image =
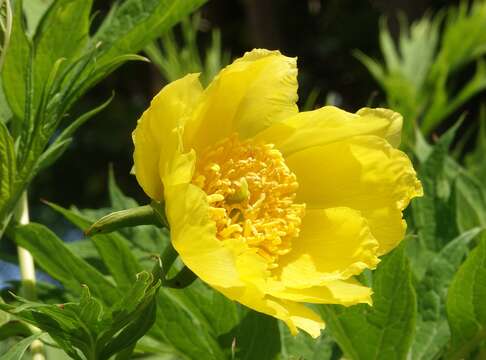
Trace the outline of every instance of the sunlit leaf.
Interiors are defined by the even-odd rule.
[[[447,358],[450,359],[464,359],[485,339],[486,319],[486,303],[484,300],[486,297],[486,238],[484,238],[470,254],[455,276],[450,286],[447,301],[447,313],[452,335],[451,346]]]

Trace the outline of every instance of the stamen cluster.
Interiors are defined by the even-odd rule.
[[[287,166],[281,153],[271,144],[264,144],[251,140],[241,141],[234,135],[207,149],[198,160],[193,183],[205,191],[210,205],[210,217],[216,224],[218,238],[223,241],[228,239],[243,238],[247,244],[266,260],[270,269],[278,266],[278,256],[288,253],[291,249],[292,239],[298,237],[301,223],[305,210],[305,204],[294,204],[298,184],[295,176]]]

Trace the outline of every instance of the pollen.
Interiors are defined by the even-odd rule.
[[[249,247],[267,261],[269,269],[278,267],[278,257],[291,251],[292,242],[299,234],[301,222],[305,212],[305,204],[294,203],[298,186],[295,174],[288,168],[282,155],[272,144],[265,144],[250,140],[241,141],[234,135],[205,150],[198,160],[193,183],[205,191],[209,205],[210,217],[216,224],[217,232],[216,236],[222,241],[230,239],[243,239]]]

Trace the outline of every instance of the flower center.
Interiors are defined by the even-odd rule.
[[[234,135],[207,149],[198,161],[193,183],[206,192],[210,206],[210,217],[216,224],[218,238],[223,241],[229,239],[242,239],[268,262],[269,268],[277,267],[278,256],[290,252],[292,240],[299,235],[301,221],[305,211],[305,204],[296,204],[294,201],[298,187],[295,174],[288,168],[281,153],[271,144],[262,144],[252,140],[241,141]]]

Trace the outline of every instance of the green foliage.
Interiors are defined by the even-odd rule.
[[[0,360],[17,360],[22,358],[27,349],[31,344],[34,340],[38,339],[41,334],[39,333],[40,334],[35,334],[28,337],[20,341],[4,354],[0,356]]]
[[[425,196],[413,202],[407,214],[408,234],[402,246],[385,256],[376,271],[364,273],[361,280],[373,288],[373,307],[363,304],[347,308],[335,305],[312,306],[326,318],[327,328],[317,340],[301,333],[294,337],[282,322],[239,305],[192,276],[177,257],[169,241],[170,230],[151,225],[123,228],[66,243],[42,224],[20,225],[12,224],[9,234],[17,244],[31,252],[40,268],[63,287],[38,282],[35,302],[2,292],[8,303],[0,302],[0,340],[12,341],[24,337],[1,358],[20,358],[34,339],[41,339],[49,350],[56,346],[73,359],[128,359],[138,357],[170,359],[339,359],[478,359],[485,355],[486,296],[486,195],[484,155],[486,148],[486,111],[482,110],[476,146],[466,158],[464,166],[449,154],[459,123],[431,145],[424,138],[470,98],[486,88],[486,69],[483,57],[486,46],[486,3],[478,1],[468,6],[465,2],[441,15],[427,16],[410,26],[402,18],[400,36],[395,43],[383,21],[379,40],[385,64],[381,64],[361,53],[356,53],[386,92],[388,105],[405,115],[405,144],[415,154]],[[204,0],[128,0],[117,2],[95,33],[90,35],[91,1],[69,0],[10,2],[0,1],[0,20],[2,48],[0,106],[0,233],[4,232],[18,199],[35,175],[55,162],[68,147],[77,129],[109,105],[111,99],[70,121],[62,131],[57,130],[71,107],[87,90],[127,60],[146,60],[134,53],[144,50],[169,82],[191,72],[202,72],[202,82],[206,85],[230,58],[222,49],[219,30],[213,30],[211,45],[202,52],[198,42],[200,17],[187,17]],[[111,170],[108,178],[109,209],[67,209],[51,203],[47,205],[83,232],[102,215],[139,206],[119,189]],[[476,61],[476,73],[461,87],[453,82],[457,73]],[[183,274],[191,284],[183,289],[177,288],[173,279]],[[307,100],[306,107],[313,108],[318,88]],[[185,19],[177,32],[166,32],[181,19]],[[457,142],[457,148],[466,149],[466,137]],[[17,293],[19,283],[12,283],[12,289]],[[10,18],[8,5],[14,4]]]
[[[457,110],[468,100],[486,88],[486,68],[482,56],[486,47],[486,3],[478,0],[470,5],[464,1],[457,8],[451,7],[447,10],[447,14],[440,13],[432,17],[428,15],[410,25],[401,17],[400,34],[396,44],[383,20],[380,32],[380,43],[384,61],[384,65],[360,52],[356,53],[357,58],[363,63],[385,92],[388,106],[404,115],[404,142],[408,145],[413,145],[414,128],[416,124],[427,135],[437,128],[447,117]],[[468,82],[461,87],[453,86],[454,77],[458,71],[477,60],[476,72]]]
[[[6,48],[7,48],[9,43],[12,24],[12,15],[10,3],[8,0],[1,0],[0,3],[0,70],[3,65],[3,60]]]
[[[416,335],[411,352],[413,359],[428,359],[435,358],[444,350],[447,345],[449,337],[449,331],[445,314],[445,301],[447,294],[447,290],[451,279],[468,252],[468,245],[473,238],[481,232],[477,227],[471,230],[462,234],[447,244],[442,250],[437,253],[431,254],[429,258],[429,263],[425,270],[425,274],[417,284],[419,316],[417,320]]]
[[[80,293],[80,284],[87,284],[94,296],[101,300],[104,304],[113,305],[117,300],[121,293],[100,273],[94,268],[70,251],[58,237],[43,225],[33,223],[28,225],[22,226],[16,229],[15,236],[16,243],[28,250],[32,253],[40,267],[77,295]],[[51,255],[56,253],[56,257]]]
[[[373,274],[372,280],[374,293],[373,298],[373,307],[366,305],[358,305],[348,308],[338,305],[321,306],[322,313],[333,336],[339,344],[345,355],[352,359],[406,359],[414,334],[416,311],[416,303],[415,292],[411,282],[411,274],[407,258],[405,256],[403,246],[402,246],[385,257],[378,268]]]
[[[484,300],[486,296],[486,238],[483,238],[477,247],[473,251],[454,277],[449,289],[449,293],[447,299],[447,312],[452,334],[451,347],[447,359],[462,359],[476,350],[477,345],[486,339],[486,308]]]
[[[31,324],[48,333],[65,352],[75,359],[82,359],[79,355],[77,350],[84,354],[86,359],[107,359],[116,353],[126,349],[130,349],[137,341],[152,325],[155,319],[155,296],[160,285],[160,281],[149,272],[141,272],[137,277],[130,289],[111,306],[106,308],[96,297],[92,296],[87,286],[83,286],[80,301],[58,305],[50,305],[28,301],[21,298],[16,299],[22,304],[17,307],[10,305],[0,305],[0,308]]]
[[[1,83],[3,90],[0,94],[1,114],[12,118],[2,119],[2,123],[9,123],[10,136],[17,145],[14,154],[17,170],[4,176],[15,179],[8,193],[3,192],[0,204],[0,236],[4,232],[9,219],[22,193],[36,174],[59,158],[69,145],[76,129],[107,106],[107,102],[81,116],[70,124],[63,132],[52,141],[56,130],[74,103],[89,89],[126,61],[145,59],[135,54],[204,2],[203,0],[166,1],[125,0],[113,8],[92,37],[90,33],[91,0],[55,0],[47,7],[35,1],[24,15],[24,3],[20,0],[14,2],[9,46],[1,53],[4,61],[1,73]],[[2,127],[1,150],[11,148]]]
[[[126,332],[128,338],[134,337],[138,340],[133,347],[134,354],[186,359],[301,359],[335,359],[341,357],[341,351],[350,359],[406,358],[431,359],[451,356],[451,332],[447,318],[449,310],[448,289],[452,279],[466,257],[471,246],[481,233],[481,215],[475,213],[466,226],[454,226],[461,223],[460,210],[468,205],[471,211],[478,210],[457,194],[458,174],[469,174],[446,154],[455,134],[456,127],[432,146],[424,142],[419,145],[422,152],[419,173],[427,193],[421,203],[415,202],[409,219],[410,235],[403,245],[384,258],[376,271],[367,275],[366,280],[373,288],[374,306],[360,305],[347,308],[341,306],[319,305],[315,307],[324,316],[328,328],[317,341],[304,334],[292,337],[285,325],[270,317],[249,310],[231,301],[198,280],[185,289],[160,288],[153,300],[156,306],[153,325],[140,332],[138,326]],[[150,225],[123,229],[107,234],[97,234],[89,240],[81,239],[66,245],[42,225],[32,224],[18,228],[16,241],[31,251],[42,269],[64,285],[68,300],[83,296],[81,284],[86,284],[103,309],[115,306],[118,300],[131,289],[138,273],[149,270],[153,265],[153,255],[163,253],[168,243],[166,230]],[[95,210],[65,209],[53,204],[48,204],[77,227],[84,230],[97,218],[112,211],[138,206],[137,202],[123,194],[110,171],[109,184],[110,208]],[[459,344],[460,351],[478,351],[479,338],[468,344]],[[168,276],[175,274],[184,266],[177,261]],[[467,182],[463,182],[462,194],[475,188]],[[474,300],[479,310],[483,302]]]
[[[159,40],[148,45],[144,50],[149,57],[159,70],[164,78],[169,82],[173,81],[182,77],[189,73],[201,73],[201,81],[203,85],[207,85],[221,69],[229,63],[230,57],[229,52],[223,51],[221,44],[221,35],[218,29],[211,30],[211,44],[204,52],[204,57],[202,57],[197,41],[198,34],[198,30],[201,26],[201,19],[199,15],[194,15],[192,19],[188,18],[183,19],[180,28],[183,42],[181,47],[178,44],[175,31],[170,31]]]
[[[486,188],[447,154],[456,132],[459,124],[450,130],[432,147],[423,143],[417,147],[424,155],[421,159],[419,175],[423,183],[425,196],[412,204],[412,218],[410,222],[418,237],[407,244],[407,251],[411,261],[414,274],[414,282],[417,293],[418,307],[416,334],[411,351],[411,358],[416,359],[432,359],[448,357],[451,332],[447,320],[446,304],[448,297],[448,290],[452,280],[468,253],[471,246],[484,230],[484,199],[482,194]],[[480,342],[476,342],[472,347],[477,347]]]

